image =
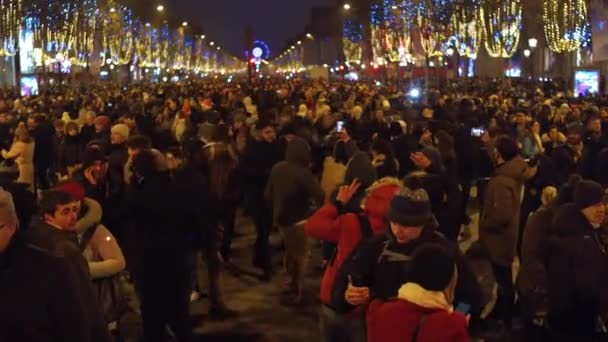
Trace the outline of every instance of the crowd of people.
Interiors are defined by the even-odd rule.
[[[575,97],[554,83],[528,84],[472,79],[454,81],[425,93],[424,100],[410,98],[407,84],[269,78],[250,82],[207,80],[165,84],[59,86],[32,97],[22,97],[13,89],[0,90],[0,303],[0,341],[138,341],[191,340],[190,305],[202,293],[199,264],[203,256],[208,279],[209,317],[225,320],[240,314],[226,305],[221,284],[222,264],[230,264],[237,212],[252,217],[256,230],[253,262],[263,283],[277,276],[269,237],[274,228],[280,232],[287,280],[282,288],[284,303],[300,306],[310,251],[321,240],[324,272],[320,292],[319,325],[321,341],[468,341],[472,338],[508,342],[520,324],[526,341],[601,341],[608,337],[608,228],[606,187],[608,183],[608,97]],[[465,252],[459,245],[472,223],[478,223],[479,237]],[[491,298],[496,283],[496,302]]]

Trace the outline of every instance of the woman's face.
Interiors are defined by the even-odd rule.
[[[540,124],[538,122],[534,122],[532,126],[532,133],[536,134],[540,134]]]

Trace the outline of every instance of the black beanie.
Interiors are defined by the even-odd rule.
[[[574,194],[574,203],[578,209],[584,209],[600,203],[604,202],[604,198],[605,194],[604,190],[600,184],[596,182],[587,180],[582,180],[576,187]]]
[[[409,264],[409,269],[407,275],[408,282],[415,283],[427,290],[432,291],[442,291],[446,289],[450,283],[455,271],[455,258],[444,248],[440,245],[436,244],[426,244],[416,249]]]
[[[94,162],[98,161],[102,161],[105,162],[106,158],[104,154],[99,148],[93,147],[86,147],[88,148],[84,151],[83,158],[83,168],[87,168],[91,166]]]
[[[431,221],[433,217],[430,200],[426,191],[423,188],[411,189],[407,187],[402,187],[395,195],[391,201],[389,209],[387,213],[387,219],[391,222],[397,223],[404,226],[415,227],[422,227]]]

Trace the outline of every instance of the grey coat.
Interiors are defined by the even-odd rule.
[[[497,167],[494,174],[488,182],[479,224],[479,239],[493,263],[504,266],[512,266],[516,253],[518,237],[518,230],[523,186],[530,173],[528,164],[519,156]]]

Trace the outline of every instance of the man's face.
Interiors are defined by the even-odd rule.
[[[55,210],[53,214],[45,214],[45,221],[64,230],[73,230],[77,220],[77,216],[80,210],[80,202],[76,201],[63,205],[58,205]]]
[[[597,204],[593,205],[582,210],[583,214],[592,225],[597,226],[603,223],[606,213],[606,206],[602,202]]]
[[[408,243],[415,240],[419,238],[422,232],[422,227],[415,227],[405,226],[394,222],[390,222],[390,228],[398,243],[403,244]]]
[[[597,119],[595,119],[590,121],[588,127],[590,132],[598,134],[602,133],[601,132],[601,120]]]
[[[274,128],[270,127],[266,127],[262,130],[261,135],[262,141],[269,143],[270,143],[274,142],[275,138],[275,132]]]
[[[37,124],[35,120],[32,118],[28,118],[27,121],[27,127],[29,130],[33,130],[37,128]]]
[[[134,160],[135,156],[141,151],[139,148],[128,148],[128,152],[129,160]]]
[[[6,250],[16,230],[16,224],[12,223],[14,224],[0,224],[0,253],[1,253],[5,250]]]

